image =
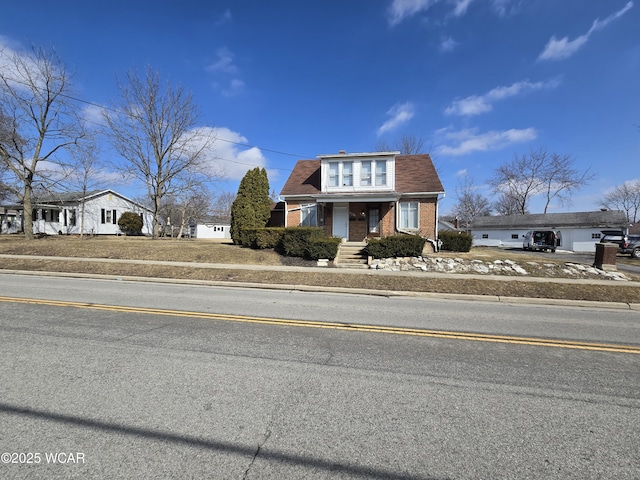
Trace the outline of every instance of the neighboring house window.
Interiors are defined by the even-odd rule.
[[[382,160],[378,160],[375,164],[375,186],[384,186],[387,184],[386,161]]]
[[[342,165],[342,186],[353,186],[353,162],[344,162]]]
[[[511,237],[512,239],[516,239],[516,241],[519,237],[518,234],[512,234]]]
[[[101,210],[101,223],[104,224],[116,224],[116,210],[102,209]]]
[[[601,234],[599,233],[592,233],[591,238],[594,239],[599,239],[601,238]]]
[[[372,174],[371,161],[363,161],[361,165],[361,170],[360,185],[365,186],[372,186]]]
[[[329,165],[329,186],[334,187],[340,186],[339,185],[339,163],[337,162],[330,162]]]
[[[482,234],[482,238],[484,239],[488,239],[489,237],[489,235],[487,234]]]
[[[405,229],[418,229],[418,202],[400,202],[400,228]]]
[[[312,227],[318,226],[317,217],[317,204],[312,204],[310,205],[305,205],[301,206],[301,221],[300,225],[303,226],[314,226]]]

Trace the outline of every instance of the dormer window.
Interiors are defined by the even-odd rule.
[[[339,185],[339,169],[340,163],[338,162],[330,162],[329,165],[329,180],[328,185],[331,187],[338,187]]]
[[[354,182],[353,161],[349,161],[347,162],[329,162],[329,181],[328,185],[331,187],[348,186],[348,187],[353,186]]]
[[[377,160],[375,163],[376,176],[375,177],[375,186],[386,186],[387,182],[387,178],[386,161],[384,160]]]
[[[342,186],[353,186],[353,162],[342,162]]]
[[[372,172],[371,161],[362,161],[361,168],[360,185],[365,186],[372,186]]]
[[[322,190],[326,192],[358,192],[391,191],[394,187],[394,171],[395,157],[390,154],[380,155],[371,155],[361,154],[349,155],[341,154],[336,156],[322,157]]]

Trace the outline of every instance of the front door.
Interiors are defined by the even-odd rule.
[[[334,204],[333,211],[333,223],[332,228],[333,236],[341,238],[348,240],[349,236],[349,213],[348,204]]]
[[[378,208],[369,208],[368,213],[368,236],[380,236],[380,212]]]

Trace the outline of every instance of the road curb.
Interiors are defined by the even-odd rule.
[[[184,279],[162,278],[99,274],[93,274],[62,272],[42,272],[6,269],[0,271],[2,273],[36,276],[42,276],[72,278],[88,278],[119,281],[210,286],[216,286],[230,288],[244,288],[286,291],[297,291],[313,293],[335,293],[349,295],[426,298],[456,301],[462,300],[495,303],[528,305],[535,306],[562,306],[582,308],[593,308],[623,310],[640,311],[640,304],[633,304],[618,302],[609,302],[523,297],[504,297],[492,295],[479,295],[446,293],[381,290],[339,287],[329,287],[309,285],[281,284],[272,284]]]

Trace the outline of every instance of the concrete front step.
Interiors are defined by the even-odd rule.
[[[366,246],[366,242],[347,242],[340,244],[334,264],[338,267],[345,268],[368,268],[367,259],[364,252]]]

